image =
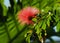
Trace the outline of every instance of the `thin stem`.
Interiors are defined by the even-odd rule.
[[[45,39],[43,37],[41,40],[41,43],[45,43]]]

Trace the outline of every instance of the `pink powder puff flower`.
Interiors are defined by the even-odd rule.
[[[18,17],[18,18],[22,25],[23,24],[33,24],[32,18],[36,16],[37,13],[38,15],[39,11],[37,8],[31,7],[25,7],[27,8],[23,8],[20,12],[19,10]]]

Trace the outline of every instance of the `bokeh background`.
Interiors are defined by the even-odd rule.
[[[50,42],[53,43],[55,41],[56,43],[60,43],[60,0],[54,0],[52,1],[52,0],[39,0],[37,1],[37,0],[34,0],[32,1],[32,0],[15,0],[13,1],[13,0],[0,0],[0,43],[24,43],[23,41],[24,41],[24,35],[28,30],[26,29],[26,26],[22,26],[22,25],[20,25],[20,23],[18,22],[17,13],[19,11],[26,6],[30,5],[30,6],[34,6],[40,9],[41,11],[44,11],[45,10],[45,12],[53,12],[51,9],[53,9],[55,11],[56,14],[58,14],[56,15],[57,17],[56,17],[57,22],[53,22],[54,24],[52,32],[54,30],[54,32],[57,32],[58,34],[57,35],[51,35],[51,37],[54,41]],[[49,43],[50,41],[49,39],[46,39],[46,43]],[[57,29],[57,26],[56,26],[58,24],[58,29]],[[51,33],[55,34],[56,33],[50,32]],[[38,3],[40,3],[39,5]],[[49,7],[47,8],[47,6]],[[51,8],[53,6],[53,8]],[[55,10],[57,10],[56,12]],[[59,15],[59,17],[57,15]],[[23,28],[25,28],[24,30]],[[47,1],[49,1],[47,2]],[[48,11],[48,10],[50,10]],[[56,23],[56,25],[55,24]],[[39,1],[40,1],[40,2]],[[40,5],[41,4],[41,5]],[[58,19],[59,19],[59,20]],[[58,30],[58,31],[57,31]],[[49,32],[49,31],[48,31]],[[32,43],[32,42],[31,42]],[[37,42],[36,43],[37,43]]]

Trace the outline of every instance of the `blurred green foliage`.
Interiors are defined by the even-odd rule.
[[[53,41],[50,37],[55,35],[56,36],[60,36],[60,0],[17,0],[17,3],[16,0],[9,0],[11,6],[10,6],[7,8],[4,4],[4,0],[0,0],[0,43],[30,43],[31,42],[32,43],[30,40],[33,40],[33,43],[41,43],[40,42],[42,37],[43,39],[45,36],[46,40],[47,38]],[[25,7],[28,6],[37,7],[40,11],[40,13],[37,18],[35,18],[32,20],[36,23],[35,24],[34,26],[29,25],[31,26],[25,26],[27,25],[23,26],[19,24],[21,23],[18,22],[17,12],[21,10],[21,9]],[[56,29],[57,31],[56,33],[54,29],[53,29],[56,25]],[[33,30],[30,32],[28,31]]]

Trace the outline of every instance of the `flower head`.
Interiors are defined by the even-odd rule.
[[[18,17],[19,21],[23,24],[33,24],[32,18],[36,16],[35,15],[39,13],[39,10],[36,8],[31,7],[27,7],[25,8],[24,8],[20,11],[19,12]]]

